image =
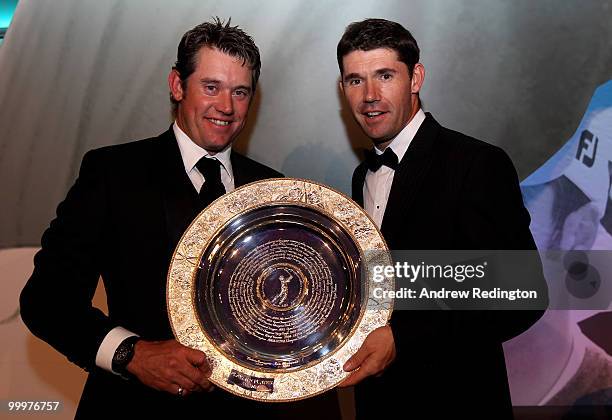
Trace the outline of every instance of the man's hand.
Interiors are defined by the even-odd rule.
[[[214,385],[208,380],[211,371],[203,352],[183,346],[175,340],[159,341],[155,342],[141,340],[136,343],[133,358],[127,366],[127,370],[134,375],[144,384],[153,388],[177,395],[179,387],[183,389],[183,396],[190,392],[201,391],[210,391],[214,389]]]
[[[390,326],[385,326],[377,329],[370,333],[359,350],[347,361],[343,367],[344,371],[353,373],[338,386],[342,387],[353,386],[369,376],[381,374],[393,361],[396,355],[395,345],[393,335]]]

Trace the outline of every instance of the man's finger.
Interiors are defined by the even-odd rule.
[[[214,390],[215,389],[215,385],[211,382],[209,381],[205,381],[207,382],[207,386],[202,386],[203,390],[207,392],[210,392]]]
[[[342,388],[351,386],[355,385],[360,382],[364,379],[371,374],[363,366],[355,371],[354,371],[341,383],[338,386]]]
[[[186,359],[194,366],[199,367],[204,366],[208,366],[207,359],[205,353],[194,349],[187,348],[185,351]]]
[[[200,355],[194,355],[192,352],[188,358],[188,360],[197,370],[202,373],[206,379],[212,374],[212,370],[210,366],[204,353],[200,352],[199,351]]]
[[[368,357],[371,352],[363,347],[362,347],[344,364],[343,369],[345,371],[352,371],[356,369],[361,366],[364,361]]]
[[[358,369],[352,372],[351,375],[340,384],[339,387],[345,387],[352,386],[360,382],[367,377],[376,374],[380,370],[376,367],[377,361],[372,357],[367,357],[361,364]]]
[[[199,387],[199,385],[182,376],[181,376],[166,384],[163,388],[166,392],[174,395],[181,396],[185,396],[193,390],[197,390]],[[182,391],[179,395],[179,389],[182,389]]]
[[[188,363],[180,369],[179,372],[190,380],[198,385],[203,389],[207,388],[209,385],[208,376],[203,372],[194,366]]]
[[[206,361],[204,364],[198,366],[194,366],[207,378],[210,377],[211,373],[212,375],[212,370],[210,366]]]

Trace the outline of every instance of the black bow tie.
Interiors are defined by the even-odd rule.
[[[366,151],[366,165],[370,171],[375,172],[382,166],[384,165],[394,170],[398,167],[398,158],[397,156],[390,147],[387,147],[384,153],[380,155],[376,154],[375,150],[370,150]]]

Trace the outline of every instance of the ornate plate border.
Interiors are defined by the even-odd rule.
[[[358,350],[368,334],[377,328],[386,325],[392,313],[392,299],[374,299],[368,292],[374,284],[371,267],[375,264],[391,264],[387,246],[379,230],[364,210],[347,196],[327,186],[308,180],[289,178],[278,178],[250,183],[235,190],[216,200],[196,217],[183,235],[174,252],[167,277],[167,305],[170,322],[175,336],[181,344],[204,352],[212,369],[210,380],[216,385],[234,394],[258,401],[283,402],[308,398],[333,388],[349,375],[341,369],[343,364]],[[368,290],[363,291],[367,301],[366,309],[359,319],[358,323],[344,343],[333,355],[312,366],[296,371],[279,373],[255,371],[235,363],[222,354],[208,339],[199,322],[195,302],[195,278],[198,263],[211,238],[233,218],[254,208],[271,203],[299,205],[315,208],[340,223],[353,238],[358,247],[367,275]],[[274,379],[274,392],[248,390],[226,381],[232,371],[249,377]],[[387,290],[393,290],[394,278],[387,278],[375,284]]]

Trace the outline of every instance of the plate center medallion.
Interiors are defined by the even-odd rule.
[[[299,268],[289,263],[279,263],[268,268],[261,273],[257,280],[257,291],[258,297],[262,304],[268,308],[277,311],[288,311],[296,308],[303,302],[304,298],[308,291],[307,280],[305,276]]]

